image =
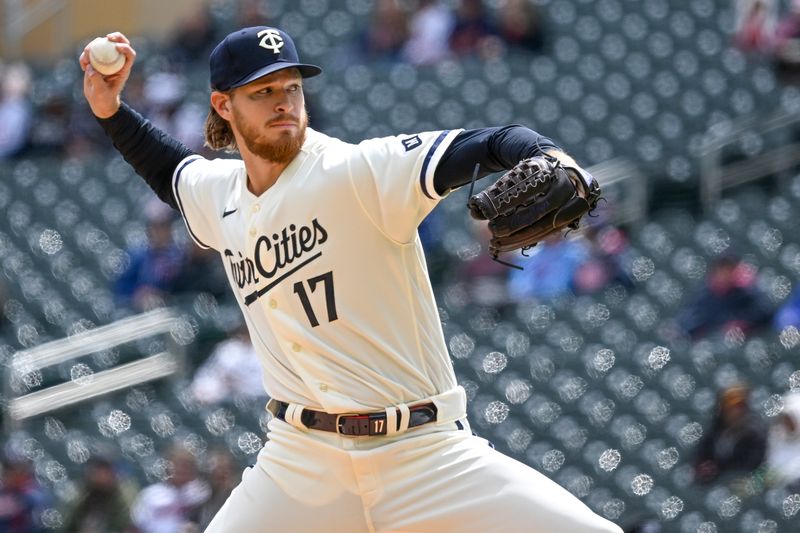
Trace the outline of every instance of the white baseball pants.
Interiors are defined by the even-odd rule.
[[[529,532],[543,533],[622,532],[619,527],[592,512],[586,505],[560,486],[535,470],[496,451],[484,440],[456,427],[455,423],[423,426],[392,437],[347,437],[320,431],[304,431],[274,418],[269,425],[269,440],[259,454],[257,464],[244,470],[242,479],[207,529],[207,533],[390,533],[506,533]]]

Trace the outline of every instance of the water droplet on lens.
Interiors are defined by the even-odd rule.
[[[131,420],[129,415],[120,410],[112,410],[109,414],[107,420],[108,425],[112,432],[119,434],[128,430],[131,426]]]
[[[498,352],[491,352],[484,357],[482,365],[484,371],[491,374],[495,374],[501,372],[507,366],[507,358],[505,354]]]
[[[657,462],[659,467],[663,470],[667,470],[673,467],[678,461],[679,457],[679,453],[675,447],[669,447],[658,452],[657,457]]]
[[[564,453],[559,450],[551,450],[544,454],[542,461],[542,465],[543,469],[549,472],[554,472],[561,468],[564,463],[565,459]]]
[[[663,368],[670,360],[670,351],[667,347],[657,346],[652,349],[648,357],[648,363],[651,368],[655,370],[659,370]]]
[[[262,445],[261,439],[254,433],[250,432],[244,432],[238,437],[237,442],[240,449],[245,453],[249,455],[255,454],[261,449]]]
[[[491,401],[485,409],[485,417],[488,422],[492,424],[499,424],[505,421],[509,413],[509,406],[501,401]]]
[[[619,451],[615,449],[608,449],[603,452],[599,458],[599,465],[603,470],[608,471],[612,471],[617,468],[621,460],[621,455]]]
[[[643,496],[647,494],[652,490],[653,486],[653,479],[648,475],[644,474],[640,474],[635,477],[631,483],[631,488],[634,494],[638,496]]]
[[[791,494],[784,499],[782,507],[784,516],[788,518],[792,517],[797,514],[800,509],[800,494]]]
[[[53,255],[59,252],[63,246],[63,242],[61,236],[57,231],[50,229],[46,229],[41,234],[39,238],[39,245],[43,252],[49,255]]]
[[[87,365],[83,363],[74,364],[70,369],[70,377],[73,382],[79,385],[87,385],[93,381],[94,371]]]
[[[671,520],[678,516],[684,509],[684,503],[681,499],[676,496],[671,496],[665,500],[662,504],[661,509],[661,515],[667,520]]]

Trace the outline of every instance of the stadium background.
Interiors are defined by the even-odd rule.
[[[473,428],[503,451],[551,476],[601,514],[627,527],[650,519],[666,531],[790,531],[797,527],[800,495],[753,476],[738,484],[697,485],[691,471],[695,448],[710,424],[720,389],[743,380],[752,386],[751,406],[766,425],[781,412],[783,394],[800,390],[797,328],[730,331],[697,339],[675,332],[674,319],[693,296],[715,259],[733,253],[742,259],[775,310],[789,299],[800,271],[800,238],[795,227],[800,205],[800,176],[795,176],[800,90],[777,69],[772,55],[745,51],[735,45],[737,9],[729,0],[536,0],[543,33],[543,47],[533,50],[495,40],[469,54],[417,67],[399,59],[376,59],[362,53],[363,35],[374,21],[375,2],[367,0],[316,0],[253,2],[212,1],[205,22],[212,43],[249,17],[282,27],[295,37],[302,58],[325,68],[325,74],[306,83],[312,127],[351,141],[401,132],[520,123],[550,136],[606,182],[610,202],[600,222],[627,235],[627,252],[619,258],[629,283],[612,283],[590,295],[564,295],[551,300],[513,299],[495,303],[473,293],[473,281],[462,266],[485,252],[465,213],[465,191],[454,192],[422,229],[447,340],[459,379],[468,391]],[[263,441],[266,414],[256,406],[233,401],[207,409],[186,394],[192,375],[238,313],[227,296],[185,293],[169,300],[169,311],[151,311],[138,318],[116,302],[111,286],[129,259],[126,250],[146,242],[146,186],[109,147],[83,101],[77,55],[94,35],[125,30],[139,52],[130,94],[183,112],[196,137],[181,131],[194,144],[207,108],[207,54],[183,45],[199,32],[196,2],[85,2],[4,2],[3,80],[22,79],[27,68],[32,75],[22,98],[31,111],[31,135],[18,153],[0,160],[0,256],[3,317],[0,356],[3,366],[3,450],[33,461],[36,477],[55,497],[43,519],[48,529],[58,529],[61,507],[78,492],[82,465],[95,452],[110,456],[142,487],[165,476],[164,447],[178,439],[201,460],[213,446],[225,446],[242,465],[249,464]],[[483,1],[488,15],[500,11],[502,0]],[[187,240],[182,224],[176,220],[172,230],[179,243]],[[789,3],[778,3],[776,17],[786,16]],[[129,317],[121,326],[101,327]]]

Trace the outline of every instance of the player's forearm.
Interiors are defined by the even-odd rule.
[[[476,164],[480,163],[479,179],[492,173],[510,169],[521,160],[540,155],[544,152],[560,151],[553,141],[528,128],[516,124],[511,126],[466,130],[460,133],[448,148],[437,167],[434,177],[434,185],[437,193],[442,194],[448,190],[459,187],[470,182]]]
[[[97,118],[98,122],[113,142],[115,147],[123,157],[148,184],[162,201],[177,209],[171,183],[174,170],[181,161],[193,153],[190,149],[154,126],[137,112],[123,102],[118,111],[109,118]]]

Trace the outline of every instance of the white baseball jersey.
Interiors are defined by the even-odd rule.
[[[457,387],[416,228],[441,199],[433,187],[433,176],[442,155],[461,130],[431,132],[368,140],[354,146],[309,129],[301,151],[271,188],[258,197],[249,192],[243,160],[207,159],[194,155],[182,160],[173,176],[173,191],[190,233],[198,245],[220,252],[229,281],[244,314],[254,344],[263,364],[265,389],[273,398],[334,413],[370,411],[433,396]]]

